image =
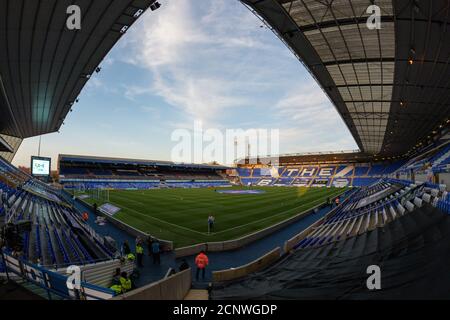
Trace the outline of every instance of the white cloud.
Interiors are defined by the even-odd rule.
[[[317,86],[297,84],[296,87],[277,103],[274,114],[281,119],[286,119],[286,128],[280,128],[280,139],[283,143],[283,149],[287,150],[310,151],[330,151],[348,149],[358,149],[354,141],[340,116],[323,91]]]
[[[127,36],[127,48],[131,43],[132,47],[133,55],[129,62],[151,68],[151,69],[167,65],[172,65],[183,61],[183,57],[186,52],[182,49],[186,49],[190,45],[203,42],[205,37],[203,33],[197,27],[192,16],[191,1],[187,0],[178,0],[164,3],[164,5],[155,13],[148,11]]]
[[[223,116],[222,112],[226,112],[226,109],[239,107],[249,102],[245,97],[231,94],[231,92],[236,85],[221,78],[208,77],[207,75],[200,75],[197,77],[192,77],[188,75],[182,70],[178,70],[176,76],[171,78],[167,78],[159,74],[155,74],[155,81],[153,89],[169,103],[184,112],[192,119],[199,119],[205,121],[213,121]]]
[[[89,79],[85,86],[87,94],[93,94],[97,89],[101,89],[105,88],[105,86],[102,80],[101,80],[97,77],[91,77],[93,78]]]
[[[111,57],[108,56],[102,61],[101,66],[103,68],[107,68],[113,65],[115,61],[116,60]]]
[[[123,85],[124,91],[124,96],[128,99],[132,101],[136,101],[138,97],[143,95],[150,94],[152,93],[151,88],[147,87],[143,87],[134,85]]]
[[[85,94],[89,96],[95,96],[101,90],[107,93],[112,94],[117,94],[118,90],[115,88],[106,84],[104,80],[102,80],[95,72],[87,82],[83,94]]]
[[[133,101],[142,95],[157,95],[179,112],[179,117],[172,122],[181,124],[183,118],[187,124],[199,119],[208,127],[221,127],[227,115],[233,115],[236,120],[235,127],[241,127],[243,122],[251,120],[260,121],[266,124],[272,119],[276,123],[272,127],[280,126],[282,148],[290,152],[295,152],[302,148],[327,148],[331,146],[329,142],[342,137],[344,146],[355,145],[337,112],[317,85],[302,85],[307,81],[314,81],[284,45],[268,29],[260,28],[261,22],[238,1],[218,0],[205,2],[196,0],[166,1],[158,11],[152,12],[148,11],[128,33],[124,44],[131,57],[121,59],[150,71],[151,79],[147,85],[126,86],[124,96]],[[262,110],[259,114],[245,118],[240,116],[240,111],[250,108]],[[330,128],[335,128],[335,137],[331,136],[325,131]]]
[[[146,88],[126,87],[125,96],[130,99],[142,94],[155,94],[160,96],[168,103],[186,115],[190,119],[201,119],[208,122],[218,121],[228,109],[241,107],[252,102],[249,96],[256,92],[241,90],[243,84],[250,83],[249,88],[255,90],[252,80],[262,71],[255,71],[254,66],[249,65],[248,56],[255,52],[242,53],[242,50],[253,50],[271,47],[255,37],[254,30],[259,28],[256,20],[239,2],[231,3],[236,14],[229,15],[230,1],[218,0],[200,4],[192,0],[179,0],[166,3],[156,12],[147,12],[127,36],[125,46],[131,50],[132,54],[126,61],[135,65],[147,68],[153,74],[153,82]]]

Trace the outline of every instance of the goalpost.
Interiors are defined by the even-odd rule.
[[[66,188],[67,191],[73,196],[78,196],[78,195],[86,193],[86,189],[84,185],[85,184],[79,184],[77,185],[71,185],[73,186],[69,189]]]
[[[89,189],[87,193],[89,196],[91,198],[100,202],[109,202],[109,189],[105,189],[99,188],[101,189]]]

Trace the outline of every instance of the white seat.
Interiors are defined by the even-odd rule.
[[[431,195],[426,193],[424,193],[422,197],[422,200],[428,203],[432,202],[431,201]]]
[[[404,207],[400,204],[398,204],[397,207],[397,212],[401,215],[403,215],[404,214],[406,210],[405,207]]]
[[[409,201],[407,201],[405,205],[408,210],[408,211],[412,212],[414,209],[414,204]]]
[[[394,221],[397,217],[397,215],[395,209],[391,206],[390,205],[389,210],[393,218]]]

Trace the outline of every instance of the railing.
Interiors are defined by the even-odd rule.
[[[111,289],[105,288],[81,281],[79,289],[70,289],[67,285],[68,277],[61,274],[30,263],[12,256],[8,253],[2,251],[2,257],[7,278],[11,280],[10,272],[26,281],[38,286],[47,291],[49,300],[51,299],[53,294],[65,299],[76,300],[102,300],[114,298],[115,293]]]

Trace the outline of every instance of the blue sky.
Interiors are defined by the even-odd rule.
[[[101,64],[102,71],[92,77],[80,95],[80,100],[69,114],[59,132],[42,137],[41,156],[52,156],[54,166],[59,153],[151,159],[170,160],[171,150],[176,143],[171,141],[171,134],[175,129],[192,128],[194,120],[201,120],[205,128],[232,129],[268,128],[280,130],[280,153],[289,153],[357,149],[355,142],[334,107],[300,62],[270,30],[261,27],[262,23],[237,0],[213,0],[207,1],[189,0],[163,1],[160,10],[146,12],[119,42]],[[37,154],[38,138],[31,138],[24,141],[14,160],[15,165],[29,165],[31,155]]]

